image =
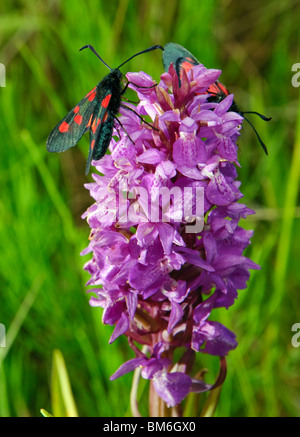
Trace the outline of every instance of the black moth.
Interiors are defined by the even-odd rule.
[[[121,82],[122,74],[119,68],[136,56],[159,48],[164,49],[159,45],[155,45],[132,56],[116,68],[112,69],[106,64],[91,45],[86,45],[79,50],[82,50],[89,47],[110,71],[70,112],[60,121],[50,134],[47,141],[47,150],[50,152],[63,152],[76,145],[84,133],[90,129],[90,144],[85,173],[88,174],[90,169],[91,161],[100,159],[105,155],[112,137],[114,122],[116,120],[121,124],[116,116],[121,105],[130,110],[131,108],[121,104],[121,98],[128,86],[129,82],[123,87]]]
[[[200,64],[198,60],[186,49],[182,46],[172,42],[165,45],[163,53],[163,64],[166,72],[168,70],[170,65],[172,62],[178,77],[179,87],[181,84],[181,76],[183,70],[188,71],[194,66]],[[206,93],[210,95],[207,100],[209,101],[218,103],[230,94],[227,88],[218,80],[207,89]],[[254,131],[266,155],[269,155],[266,147],[252,123],[245,116],[245,114],[255,114],[265,121],[269,121],[272,119],[254,111],[241,111],[234,100],[229,111],[233,111],[238,113],[243,116],[246,121],[247,121]]]

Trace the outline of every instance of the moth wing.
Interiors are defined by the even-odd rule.
[[[90,126],[90,144],[89,153],[86,165],[86,173],[88,175],[92,159],[97,160],[102,158],[105,154],[108,148],[112,135],[113,128],[114,122],[114,117],[113,113],[109,110],[109,105],[112,95],[111,90],[107,90],[103,93],[103,97],[101,98],[99,106],[93,115]]]
[[[97,85],[54,127],[47,140],[47,150],[50,152],[63,152],[76,145],[79,140],[89,127],[91,122],[91,119],[97,105],[98,99],[96,98],[97,92]]]

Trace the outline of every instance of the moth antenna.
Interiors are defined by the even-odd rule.
[[[131,81],[128,81],[128,86],[129,84],[133,85],[138,88],[144,89],[148,89],[153,88],[157,86],[157,83],[154,84],[150,86],[141,86]],[[127,79],[125,75],[124,77]]]
[[[109,67],[107,63],[103,60],[97,52],[92,45],[86,45],[82,47],[78,50],[81,51],[84,49],[89,48],[101,61],[109,70],[112,70],[111,67]]]
[[[261,139],[257,131],[253,125],[244,115],[244,113],[242,113],[242,114],[244,118],[252,128],[254,131],[264,151],[267,156],[268,154],[267,148]]]
[[[259,113],[255,111],[244,111],[246,112],[242,112],[242,114],[254,114],[258,116],[263,120],[266,121],[270,121],[272,118],[271,117],[269,118],[265,116],[264,115]]]
[[[156,45],[149,48],[139,52],[135,54],[121,64],[117,67],[118,69],[135,57],[147,52],[149,52],[158,49],[164,50],[164,48],[160,45]]]

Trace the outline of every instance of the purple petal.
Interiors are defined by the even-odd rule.
[[[137,358],[135,358],[128,361],[122,364],[118,369],[110,378],[111,381],[123,376],[123,375],[132,371],[136,368],[147,363],[147,358],[141,357]]]
[[[164,370],[156,373],[153,379],[153,383],[156,391],[161,398],[170,406],[174,406],[180,404],[185,397],[189,393],[192,382],[191,378],[187,375],[183,373],[177,372],[172,373],[168,373]]]
[[[184,312],[180,304],[173,301],[172,303],[172,307],[171,311],[168,325],[167,330],[170,334],[173,329],[175,325],[179,322],[182,317],[184,313]]]
[[[114,342],[117,338],[126,332],[129,328],[129,321],[127,316],[123,313],[120,318],[116,325],[114,330],[110,338],[109,343],[110,344]]]

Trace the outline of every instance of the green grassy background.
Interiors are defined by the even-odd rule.
[[[274,118],[270,123],[251,118],[269,149],[269,157],[265,156],[252,130],[245,124],[240,141],[239,161],[242,167],[238,170],[246,203],[257,211],[257,215],[243,222],[244,227],[256,230],[247,255],[263,268],[252,273],[248,289],[241,291],[235,305],[228,310],[216,310],[213,316],[235,332],[240,346],[228,355],[228,374],[216,412],[216,416],[300,416],[300,349],[291,346],[292,324],[300,323],[299,214],[300,120],[299,89],[291,86],[292,65],[300,61],[299,42],[300,1],[268,1],[195,0],[114,0],[58,1],[11,0],[0,4],[0,62],[6,66],[6,87],[0,88],[0,154],[0,321],[7,327],[7,347],[0,350],[0,416],[39,416],[42,407],[51,412],[51,371],[53,351],[57,348],[63,353],[79,416],[123,416],[129,413],[129,390],[132,374],[109,383],[109,377],[125,359],[133,358],[124,338],[109,346],[108,341],[113,328],[101,325],[101,310],[90,308],[84,283],[89,279],[81,266],[89,258],[78,255],[88,242],[89,226],[79,217],[92,202],[83,186],[88,179],[83,175],[89,140],[83,137],[79,146],[61,155],[47,154],[45,145],[47,137],[54,126],[108,71],[89,51],[78,53],[83,44],[92,43],[109,65],[116,66],[136,52],[152,45],[173,41],[183,45],[208,67],[223,69],[221,78],[244,110],[255,110]],[[161,55],[159,51],[138,57],[124,67],[122,72],[144,70],[158,80],[162,71]],[[208,380],[213,381],[219,362],[200,356],[199,366],[209,366]]]

